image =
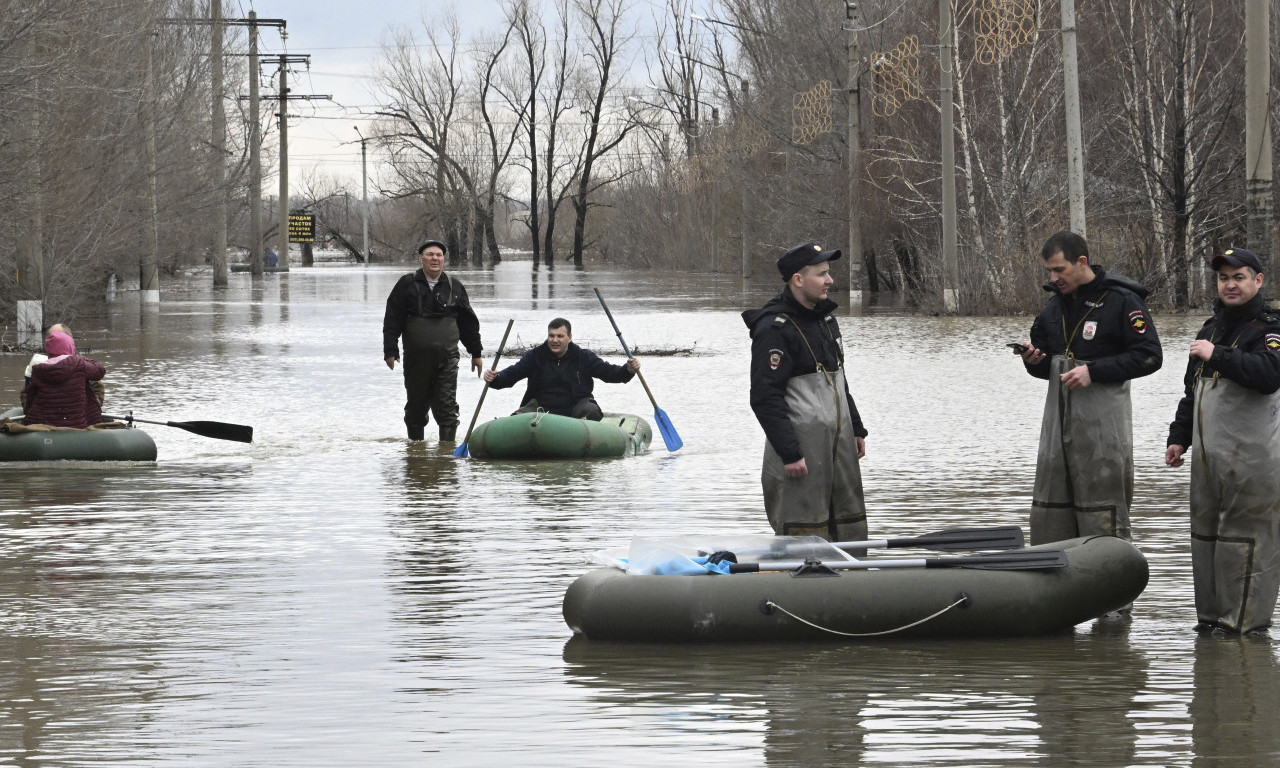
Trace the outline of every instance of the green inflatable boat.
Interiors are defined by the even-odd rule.
[[[629,414],[606,414],[599,422],[543,413],[528,413],[497,418],[476,427],[467,442],[470,456],[481,459],[578,459],[628,456],[644,452],[652,440],[652,430],[644,418]]]
[[[1129,606],[1148,584],[1148,567],[1145,558],[1131,543],[1109,535],[1068,540],[999,554],[883,561],[886,567],[871,569],[875,556],[851,562],[833,558],[799,571],[771,571],[763,561],[758,572],[685,575],[638,575],[616,567],[596,569],[577,578],[569,587],[563,601],[564,620],[576,634],[591,640],[652,642],[801,641],[805,640],[1027,636],[1056,633]]]
[[[22,410],[16,409],[0,414],[0,462],[54,461],[59,460],[86,461],[156,461],[157,449],[153,440],[146,432],[119,422],[112,422],[89,429],[72,429],[28,427],[21,424]]]

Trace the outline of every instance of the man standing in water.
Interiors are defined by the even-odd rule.
[[[478,319],[470,306],[467,293],[461,281],[443,273],[445,245],[430,239],[417,250],[421,268],[400,278],[388,297],[383,325],[384,360],[392,370],[399,357],[398,340],[404,336],[405,356],[403,370],[407,401],[403,412],[409,440],[423,440],[429,410],[435,416],[441,441],[455,441],[459,418],[456,391],[460,355],[457,346],[460,340],[472,357],[471,368],[479,374],[483,369],[482,350]]]
[[[1182,467],[1187,447],[1193,447],[1190,494],[1191,547],[1198,631],[1236,633],[1260,631],[1269,628],[1280,585],[1280,431],[1280,316],[1264,302],[1260,292],[1264,279],[1260,260],[1248,250],[1230,249],[1212,259],[1220,301],[1191,346],[1184,393],[1171,424],[1165,460],[1169,466]]]
[[[815,535],[831,540],[864,540],[868,532],[859,461],[864,454],[866,432],[846,382],[841,332],[833,313],[837,306],[827,295],[832,282],[829,261],[841,258],[841,250],[825,250],[812,242],[785,251],[776,264],[786,284],[781,294],[761,308],[741,313],[752,337],[750,404],[767,438],[761,478],[767,515],[776,535]]]
[[[1129,380],[1155,373],[1162,365],[1162,349],[1144,300],[1148,290],[1142,285],[1089,264],[1087,243],[1080,235],[1062,230],[1049,237],[1040,252],[1050,280],[1045,289],[1053,294],[1031,327],[1030,338],[1021,354],[1028,373],[1049,382],[1040,438],[1030,521],[1031,543],[1038,544],[1089,535],[1108,534],[1131,539],[1129,514],[1133,487],[1132,421]]]

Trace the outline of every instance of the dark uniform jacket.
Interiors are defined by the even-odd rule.
[[[841,332],[836,318],[831,314],[837,306],[833,300],[823,300],[813,309],[806,308],[795,299],[787,286],[782,293],[760,309],[743,311],[742,316],[752,337],[751,383],[751,406],[770,444],[785,464],[793,463],[803,458],[786,401],[787,385],[790,378],[816,372],[818,362],[827,371],[840,370],[844,363]],[[868,436],[852,397],[846,393],[855,436]]]
[[[410,317],[436,318],[443,317],[456,317],[460,340],[472,357],[481,357],[482,349],[478,319],[470,305],[464,284],[443,272],[432,291],[421,267],[414,272],[403,275],[393,288],[388,298],[383,323],[384,357],[400,358],[398,342]]]
[[[84,428],[101,421],[101,409],[89,383],[101,380],[105,374],[105,367],[96,361],[77,355],[68,355],[53,363],[45,362],[33,366],[31,378],[24,388],[25,424],[40,424],[76,428]]]
[[[1143,300],[1148,292],[1145,287],[1124,277],[1106,273],[1101,267],[1093,266],[1095,280],[1076,289],[1072,294],[1064,295],[1051,283],[1043,287],[1054,294],[1031,327],[1030,341],[1047,356],[1039,364],[1024,364],[1029,373],[1038,378],[1047,379],[1050,371],[1050,356],[1070,353],[1074,358],[1088,363],[1091,381],[1098,383],[1118,383],[1155,373],[1162,366],[1162,349],[1153,323]]]
[[[563,356],[557,359],[545,342],[523,355],[520,360],[497,374],[490,386],[496,389],[508,388],[521,380],[528,379],[521,407],[533,399],[537,400],[540,407],[550,412],[567,414],[575,403],[592,395],[594,378],[609,383],[626,383],[635,375],[624,366],[607,363],[594,353],[570,342]]]
[[[1218,375],[1267,396],[1280,389],[1280,314],[1271,309],[1258,294],[1243,306],[1232,308],[1217,302],[1214,314],[1199,331],[1196,338],[1214,342],[1214,350],[1208,362],[1194,357],[1188,365],[1184,380],[1185,394],[1178,405],[1174,421],[1170,425],[1168,445],[1191,446],[1193,437],[1194,389],[1197,375],[1208,379]]]

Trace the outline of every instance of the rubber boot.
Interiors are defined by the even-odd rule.
[[[447,426],[441,425],[440,429],[439,436],[441,442],[455,442],[456,439],[457,425]]]
[[[408,439],[412,441],[420,441],[424,440],[424,426],[407,425]]]

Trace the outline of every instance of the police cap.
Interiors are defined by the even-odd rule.
[[[1244,249],[1232,248],[1212,258],[1211,267],[1215,272],[1224,264],[1228,264],[1234,267],[1249,267],[1256,273],[1263,273],[1261,262],[1253,252]]]
[[[838,249],[824,250],[814,242],[809,242],[793,247],[785,252],[777,261],[777,266],[784,280],[789,280],[791,276],[800,271],[803,267],[821,263],[826,261],[839,259],[843,253]]]

